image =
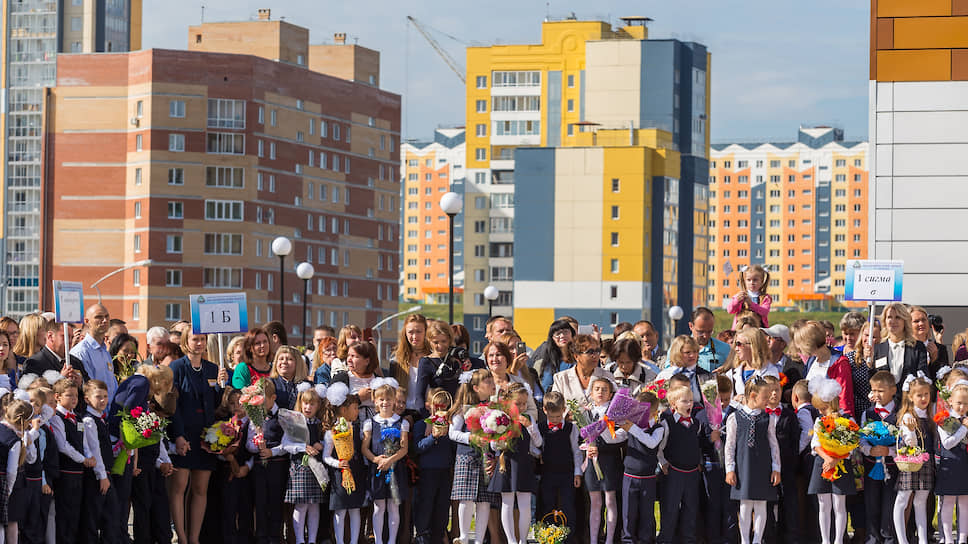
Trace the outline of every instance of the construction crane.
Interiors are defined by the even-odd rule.
[[[428,27],[426,27],[415,18],[408,15],[407,19],[428,42],[449,67],[457,76],[463,84],[466,84],[466,78],[463,70],[455,59],[445,50],[439,44],[428,31]],[[459,39],[437,30],[442,34],[458,42],[463,43]]]

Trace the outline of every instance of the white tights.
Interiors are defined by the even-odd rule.
[[[593,542],[597,540],[601,523],[602,501],[602,495],[604,494],[606,513],[606,544],[612,544],[614,540],[614,535],[617,524],[617,506],[616,491],[593,492],[589,492],[590,502],[590,517],[589,524],[590,534]]]
[[[391,499],[380,499],[374,500],[373,521],[373,527],[375,544],[384,544],[383,538],[384,516],[388,519],[389,532],[387,542],[392,543],[396,543],[398,529],[400,524],[399,505]]]
[[[928,544],[927,502],[929,493],[929,490],[899,490],[897,494],[893,509],[893,520],[898,544],[908,544],[905,519],[905,512],[908,504],[912,496],[914,497],[913,508],[915,516],[918,539],[918,544]]]
[[[830,531],[831,511],[833,511],[835,526],[834,544],[843,544],[843,540],[847,525],[846,496],[829,493],[817,495],[819,507],[820,521],[820,528],[822,544],[830,544]]]
[[[952,531],[953,527],[954,510],[957,505],[958,509],[958,537],[960,543],[965,543],[968,539],[968,495],[952,496],[938,496],[941,503],[940,523],[941,523],[943,539],[945,544],[953,544],[954,542]]]
[[[749,544],[749,539],[751,524],[753,529],[753,538],[752,542],[755,544],[761,544],[766,522],[767,505],[765,500],[741,500],[739,508],[739,527],[742,544]]]
[[[349,517],[350,539],[350,544],[357,544],[361,525],[361,518],[360,509],[351,509],[347,510],[336,510],[334,514],[334,522],[333,527],[337,544],[344,544],[345,523],[345,519],[348,511]]]
[[[294,505],[293,516],[293,525],[297,544],[304,544],[305,541],[304,534],[308,530],[309,541],[314,543],[318,532],[320,517],[320,509],[318,504],[301,503]]]
[[[461,501],[458,506],[458,519],[460,534],[460,540],[462,544],[468,544],[470,540],[471,521],[472,516],[476,519],[474,539],[476,543],[482,543],[487,530],[490,511],[490,507],[489,503],[485,502]]]
[[[527,544],[527,536],[531,521],[531,493],[527,492],[508,492],[501,494],[502,501],[501,512],[501,520],[508,544]],[[519,538],[515,538],[514,516],[515,498],[517,498],[517,503],[519,511],[518,528],[517,526]]]

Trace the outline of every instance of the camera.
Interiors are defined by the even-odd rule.
[[[938,315],[929,315],[928,317],[930,325],[935,332],[941,332],[944,327],[943,320],[942,316]]]
[[[466,348],[455,346],[450,348],[435,371],[435,377],[442,381],[450,381],[459,379],[460,375],[463,371],[463,366],[465,361],[469,360],[469,354]]]

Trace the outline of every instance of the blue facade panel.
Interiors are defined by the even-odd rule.
[[[831,186],[829,181],[819,183],[815,189],[815,205],[816,215],[814,223],[815,227],[814,236],[816,241],[815,252],[815,282],[819,282],[831,276],[830,250],[831,236]],[[829,292],[829,289],[821,292]]]
[[[547,147],[557,147],[561,145],[561,110],[562,88],[562,75],[561,71],[549,71],[547,74],[547,96],[545,102],[547,105]]]
[[[766,235],[765,222],[765,213],[766,183],[761,184],[752,188],[752,195],[751,204],[753,213],[751,215],[752,219],[751,230],[751,248],[750,263],[762,263],[765,259],[765,239]]]
[[[514,201],[515,211],[514,246],[524,251],[514,251],[514,275],[516,281],[554,281],[554,237],[555,233],[554,210],[555,188],[555,149],[545,148],[518,148],[515,153],[515,192]]]
[[[657,128],[668,131],[674,135],[673,141],[677,141],[674,121],[675,115],[675,101],[674,96],[676,91],[675,72],[677,55],[675,41],[647,40],[641,42],[642,48],[641,87],[639,128]]]

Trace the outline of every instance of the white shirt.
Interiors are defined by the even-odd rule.
[[[50,419],[51,429],[59,452],[67,456],[77,463],[83,463],[86,459],[83,453],[74,448],[67,440],[63,419],[55,416]],[[69,412],[59,405],[56,410],[60,413],[65,415]],[[83,431],[83,425],[78,420],[78,428]]]
[[[726,424],[725,465],[726,472],[735,472],[736,468],[737,435],[736,426],[737,413],[732,413],[727,419]],[[776,434],[776,423],[779,417],[770,415],[769,420],[767,438],[769,444],[771,456],[772,471],[778,473],[781,469],[780,453]],[[745,405],[738,409],[751,416],[760,414],[763,412],[758,409],[754,410]]]
[[[419,410],[425,408],[421,403],[421,396],[416,387],[418,376],[418,367],[409,366],[406,406],[408,409]]]
[[[948,450],[958,447],[960,443],[968,433],[968,426],[962,425],[952,434],[950,434],[939,425],[937,429],[942,447]],[[961,415],[951,410],[949,415],[960,421],[964,416]]]
[[[823,362],[815,359],[811,366],[806,377],[808,381],[818,377],[827,377],[828,370],[834,358],[832,354],[829,359]]]
[[[800,429],[800,433],[798,445],[798,453],[801,453],[809,447],[814,423],[810,412],[806,407],[808,403],[804,403],[797,409],[796,413]]]
[[[884,405],[876,404],[874,406],[875,413],[878,410],[887,410],[887,415],[881,417],[872,421],[884,421],[882,419],[894,411],[895,405],[893,400]],[[870,456],[870,450],[872,446],[863,435],[861,435],[860,442],[860,449],[864,455]],[[866,416],[866,412],[862,415],[861,422],[861,427],[865,426],[869,421]],[[896,451],[896,444],[889,446],[891,456],[895,455]]]
[[[107,478],[107,474],[103,457],[102,456],[99,442],[97,424],[94,418],[101,418],[102,414],[97,412],[92,408],[88,407],[87,412],[83,418],[84,442],[84,453],[86,457],[95,459],[95,465],[93,468],[96,478],[100,480]]]
[[[897,342],[889,341],[888,361],[890,370],[896,380],[900,380],[904,362],[905,341]]]
[[[927,411],[914,407],[916,416],[909,413],[905,414],[899,426],[899,429],[902,439],[907,446],[913,447],[924,446],[923,439],[918,437],[919,427],[918,418],[928,418]]]

